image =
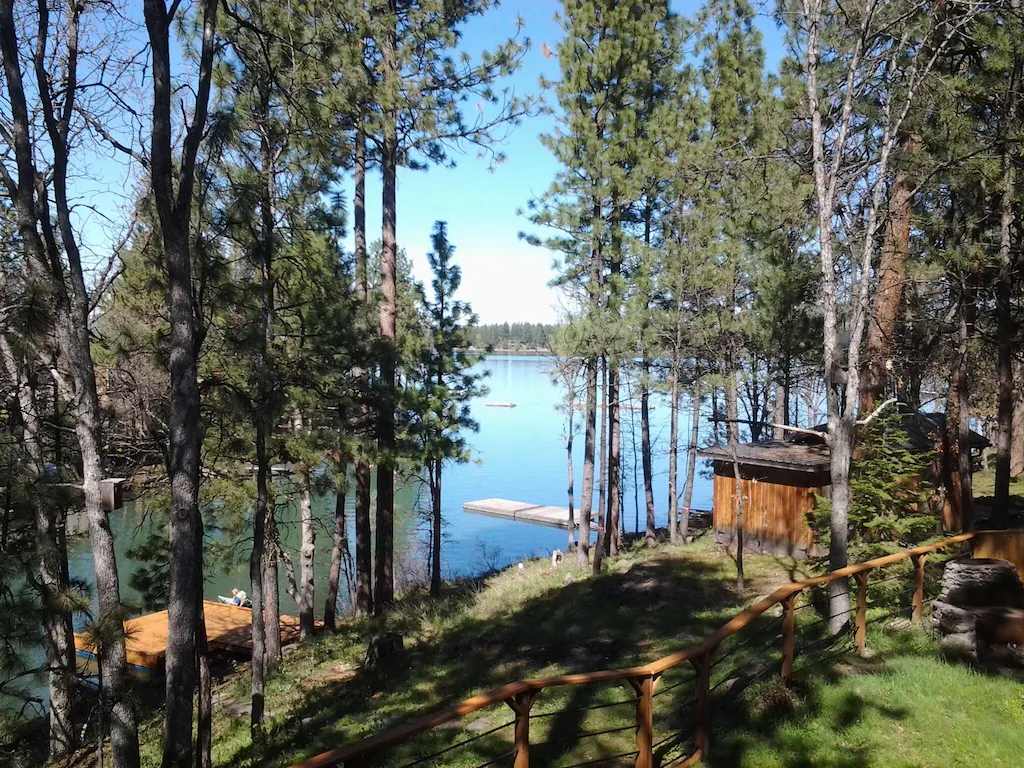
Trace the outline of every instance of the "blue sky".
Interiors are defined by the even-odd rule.
[[[447,220],[450,240],[456,247],[456,258],[463,271],[461,298],[470,302],[483,323],[524,321],[555,322],[558,318],[558,294],[547,286],[554,275],[552,253],[519,240],[516,234],[529,228],[529,223],[515,212],[546,190],[558,169],[555,162],[538,138],[553,127],[553,116],[527,118],[500,148],[507,156],[506,162],[490,172],[488,160],[469,155],[458,157],[455,169],[433,167],[425,171],[400,170],[398,194],[398,241],[411,257],[416,278],[427,281],[430,273],[425,254],[430,250],[430,233],[435,220]],[[496,9],[466,26],[463,39],[468,50],[475,51],[497,45],[514,31],[517,17],[522,17],[526,25],[523,33],[533,42],[521,68],[508,82],[519,94],[539,94],[539,77],[558,79],[558,58],[546,58],[540,50],[545,43],[553,52],[562,35],[553,17],[560,4],[551,0],[507,0]],[[370,242],[380,236],[380,176],[373,176],[367,183],[367,223]],[[772,20],[764,16],[757,22],[764,35],[768,66],[774,69],[781,55],[781,37]],[[695,14],[701,3],[689,0],[672,4],[676,13]],[[352,187],[347,184],[346,199],[352,200]]]
[[[559,316],[557,292],[547,286],[554,275],[552,253],[519,240],[518,233],[531,225],[516,212],[547,189],[558,168],[538,137],[552,129],[555,119],[550,116],[528,117],[499,148],[507,157],[506,162],[492,169],[489,161],[474,154],[454,155],[456,168],[433,167],[425,171],[399,170],[398,207],[398,242],[411,257],[416,278],[430,280],[426,255],[430,248],[430,233],[436,220],[447,220],[450,240],[456,247],[456,257],[463,270],[462,299],[470,302],[483,323],[524,321],[555,322]],[[100,142],[84,167],[78,167],[74,187],[78,200],[76,211],[88,263],[103,265],[112,243],[122,238],[140,180],[139,170]],[[562,34],[553,17],[562,4],[554,0],[504,0],[502,5],[467,25],[463,31],[463,48],[472,53],[495,47],[515,31],[517,17],[526,23],[522,34],[532,40],[521,69],[505,83],[521,95],[540,95],[539,78],[558,79],[558,58],[543,56],[543,44],[554,52]],[[372,243],[380,234],[380,175],[372,174],[367,183],[367,237]],[[769,5],[757,22],[763,34],[769,67],[775,69],[782,52],[781,35],[768,15]],[[698,0],[673,1],[675,12],[691,16],[701,7]],[[351,176],[343,185],[346,201],[353,200]],[[138,95],[148,104],[148,86]]]

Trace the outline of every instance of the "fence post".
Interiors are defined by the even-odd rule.
[[[912,602],[912,624],[919,624],[922,618],[923,607],[924,603],[924,587],[925,565],[927,554],[912,555],[912,559],[914,566],[914,588]]]
[[[795,654],[795,605],[799,592],[795,592],[782,600],[783,612],[782,633],[783,637],[781,675],[784,681],[788,684],[792,682],[793,674],[793,666]]]
[[[696,671],[696,702],[697,712],[695,738],[695,752],[693,757],[699,760],[706,761],[710,754],[711,726],[712,719],[710,695],[710,687],[711,657],[715,649],[711,649],[706,652],[697,656],[689,661]]]
[[[529,768],[529,729],[530,719],[529,715],[534,701],[539,692],[518,693],[515,697],[505,701],[515,714],[514,733],[514,745],[515,751],[514,768]]]
[[[635,763],[635,768],[653,768],[653,694],[657,676],[647,675],[639,678],[629,678],[629,682],[637,693],[636,712],[636,743],[637,755]]]
[[[854,575],[857,583],[857,603],[855,619],[855,644],[858,655],[864,657],[866,653],[866,611],[867,603],[866,599],[867,585],[870,571],[863,571]]]

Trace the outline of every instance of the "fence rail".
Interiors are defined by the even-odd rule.
[[[512,729],[512,748],[480,765],[507,765],[513,768],[530,768],[531,752],[557,744],[531,742],[530,724],[533,720],[574,711],[570,709],[533,715],[534,704],[545,690],[618,683],[627,683],[634,693],[634,717],[628,728],[615,727],[593,732],[575,731],[566,741],[577,742],[630,729],[635,731],[633,750],[572,764],[577,765],[606,765],[631,759],[635,768],[652,768],[656,765],[692,766],[710,753],[713,720],[712,701],[716,688],[735,679],[737,669],[715,674],[719,681],[712,686],[713,671],[740,647],[715,656],[725,643],[745,630],[751,630],[738,647],[762,637],[767,627],[757,627],[758,619],[774,609],[781,613],[770,621],[778,651],[778,660],[746,677],[756,679],[776,670],[785,682],[793,681],[795,659],[813,647],[832,648],[836,654],[845,650],[827,630],[828,617],[801,625],[805,631],[817,628],[818,638],[805,646],[797,647],[799,597],[810,589],[853,577],[855,584],[855,607],[851,607],[850,650],[864,653],[867,637],[868,612],[874,604],[867,599],[873,571],[909,561],[913,567],[910,601],[902,606],[915,625],[922,620],[925,598],[925,567],[929,554],[979,539],[989,551],[1003,537],[1015,539],[1019,532],[991,531],[965,534],[853,565],[825,575],[789,583],[740,613],[699,644],[668,655],[642,666],[519,680],[357,742],[310,758],[292,768],[368,767],[385,758],[389,750],[423,734],[489,708],[505,708],[514,719],[402,764],[413,765],[428,764],[455,749],[506,728]],[[678,682],[663,687],[664,692],[692,683],[693,692],[682,705],[662,714],[674,717],[683,709],[690,714],[685,723],[688,733],[676,726],[657,740],[655,732],[655,701],[662,676],[679,667],[693,670]],[[770,643],[752,660],[739,661],[740,669],[754,665],[773,647]],[[628,699],[579,708],[585,710],[629,704]],[[888,577],[875,582],[879,587],[898,578]],[[679,755],[670,755],[676,747],[685,750]]]

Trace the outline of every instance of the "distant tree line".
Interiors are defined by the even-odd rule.
[[[549,324],[537,323],[506,323],[481,325],[472,330],[469,336],[473,348],[479,349],[490,347],[497,349],[524,349],[547,350],[552,349],[552,341],[558,326]]]

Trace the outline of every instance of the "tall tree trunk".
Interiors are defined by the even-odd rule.
[[[641,408],[641,453],[646,511],[646,519],[645,542],[648,547],[656,546],[656,528],[653,483],[652,452],[650,430],[649,399],[649,386],[650,362],[646,357],[642,364],[641,386],[640,390]]]
[[[212,764],[212,680],[202,592],[197,594],[198,604],[196,609],[198,617],[198,629],[196,638],[198,678],[197,715],[197,724],[196,735],[197,743],[195,768],[211,768]],[[197,545],[202,549],[203,535],[203,527],[200,520]]]
[[[364,441],[357,458],[355,470],[355,597],[351,612],[356,616],[369,615],[373,609],[373,582],[371,518],[371,467],[366,457],[368,448],[365,442],[372,430],[371,411],[366,402],[371,393],[367,367],[358,366],[352,370],[356,388],[360,400],[359,417]],[[366,167],[366,134],[361,120],[356,136],[354,171],[355,188],[354,203],[354,227],[356,296],[359,307],[357,315],[357,329],[365,334],[368,291],[365,189]]]
[[[271,405],[276,401],[277,382],[273,380],[271,352],[275,339],[275,281],[273,267],[276,254],[275,234],[276,168],[276,152],[267,130],[263,130],[260,141],[261,168],[264,178],[260,201],[260,247],[262,260],[260,284],[262,337],[259,355],[258,387],[259,409],[255,419],[262,422],[264,433],[264,450],[262,458],[269,479],[273,457],[267,450],[267,444],[277,424],[278,416]],[[265,650],[265,673],[269,675],[282,656],[279,626],[278,537],[276,518],[276,500],[269,486],[264,499],[264,537],[261,543],[262,555],[262,610]],[[259,116],[261,125],[268,126],[270,119],[270,98],[268,88],[263,88],[260,93]]]
[[[849,480],[853,448],[853,431],[852,406],[848,406],[849,416],[845,418],[830,418],[834,425],[830,430],[831,439],[830,452],[831,504],[829,562],[829,572],[839,570],[848,566],[848,515],[851,493]],[[849,620],[850,610],[849,585],[846,579],[836,579],[828,584],[829,604],[829,631],[833,634],[838,634]]]
[[[374,612],[381,614],[394,600],[394,490],[395,430],[397,309],[396,174],[398,158],[397,117],[393,108],[383,114],[382,179],[382,234],[380,332],[383,342],[380,366],[380,376],[379,461],[377,479],[375,593]],[[397,27],[392,26],[384,33],[380,46],[381,67],[388,93],[398,97]],[[388,0],[387,5],[390,18],[395,19],[397,12],[396,0]]]
[[[725,381],[726,421],[726,429],[727,443],[732,446],[739,442],[739,431],[738,388],[737,383],[738,373],[734,364],[730,359],[729,369],[726,373]]]
[[[961,306],[959,322],[958,373],[956,386],[958,419],[958,465],[961,497],[962,529],[967,532],[975,529],[974,513],[970,429],[970,382],[968,364],[970,340],[973,328],[973,306]]]
[[[85,514],[88,521],[99,611],[112,625],[113,635],[100,650],[101,661],[105,666],[111,715],[111,748],[114,768],[132,768],[140,762],[135,712],[128,695],[129,682],[118,575],[112,535],[102,501],[103,455],[100,410],[89,336],[89,306],[77,237],[73,229],[67,193],[69,119],[74,107],[77,83],[79,8],[75,8],[64,18],[67,56],[61,114],[56,113],[47,66],[46,46],[49,33],[49,5],[37,6],[39,34],[33,46],[36,84],[52,160],[46,176],[37,175],[12,0],[0,2],[0,48],[11,116],[6,135],[17,166],[17,183],[6,173],[3,181],[14,210],[31,280],[50,289],[61,366],[54,361],[49,367],[75,410],[75,430],[80,450]],[[48,205],[51,184],[61,242],[58,243]],[[57,643],[67,642],[66,632],[58,623],[50,640]],[[71,383],[64,381],[62,367],[71,373]],[[68,263],[66,272],[61,256],[61,247]],[[60,648],[47,649],[60,657]],[[45,555],[53,566],[52,553]],[[172,361],[174,345],[172,316]]]
[[[719,403],[719,388],[716,386],[711,389],[711,405],[713,424],[713,437],[716,445],[721,445],[722,440],[721,433],[721,415]]]
[[[266,673],[270,676],[283,657],[283,652],[280,628],[280,591],[279,582],[280,541],[276,517],[276,499],[272,497],[268,506],[268,515],[266,521],[266,545],[263,562],[264,624]]]
[[[607,427],[607,399],[605,394],[608,390],[607,373],[607,360],[601,357],[601,383],[600,387],[601,409],[598,439],[598,501],[597,510],[598,530],[593,563],[593,574],[600,574],[603,560],[608,550],[610,534],[606,514],[606,473],[607,469],[606,454],[607,441],[606,437]]]
[[[1014,366],[1014,379],[1016,383],[1014,395],[1014,404],[1013,409],[1010,472],[1011,479],[1024,475],[1024,364],[1017,362]]]
[[[890,194],[888,226],[885,235],[880,259],[878,285],[872,313],[868,321],[867,337],[859,395],[859,408],[861,415],[870,413],[882,396],[886,381],[886,364],[894,338],[906,277],[911,226],[912,196],[917,183],[915,178],[904,169],[896,174]],[[921,136],[912,133],[904,140],[902,151],[905,160],[916,154],[921,147]]]
[[[774,388],[772,420],[775,424],[788,424],[787,405],[784,385],[780,382],[776,380]],[[778,440],[784,440],[786,436],[786,431],[779,427],[773,427],[773,439]]]
[[[1016,146],[1008,139],[1016,127],[1019,100],[1020,66],[1018,56],[1014,53],[1013,72],[1009,85],[1010,93],[1003,129],[1002,168],[1002,194],[1000,208],[999,270],[996,289],[997,335],[997,449],[992,521],[993,528],[1001,529],[1007,527],[1009,516],[1009,493],[1014,401],[1013,356],[1016,332],[1013,316],[1012,298],[1014,278],[1013,269],[1013,228],[1015,221],[1016,169]]]
[[[49,710],[48,719],[48,757],[50,761],[59,761],[71,751],[76,741],[72,716],[75,700],[75,651],[72,616],[61,596],[68,588],[66,569],[61,560],[66,557],[59,544],[57,516],[45,497],[36,499],[34,505],[35,539],[35,557],[42,608],[43,643],[48,671]],[[15,355],[6,335],[0,333],[0,358],[17,389],[23,448],[31,461],[31,481],[38,481],[44,474],[41,433],[36,389]],[[0,543],[1,552],[6,543]]]
[[[314,622],[315,580],[314,566],[316,549],[315,543],[316,533],[312,509],[312,499],[309,474],[308,469],[300,474],[300,570],[299,603],[300,637],[304,639],[313,634],[315,629]]]
[[[568,531],[567,553],[572,552],[576,544],[574,537],[576,529],[574,510],[574,473],[573,454],[574,432],[574,409],[575,387],[571,382],[568,387],[567,396],[568,425],[566,443],[567,473],[567,491],[568,513],[567,527]],[[581,539],[585,535],[589,536],[589,529],[584,532],[581,528],[576,538]]]
[[[165,229],[164,244],[168,275],[169,302],[171,309],[171,359],[170,472],[171,492],[169,623],[165,666],[166,696],[164,750],[164,766],[192,766],[192,723],[193,697],[197,682],[196,657],[196,637],[199,630],[198,600],[202,590],[202,551],[198,544],[201,524],[198,503],[199,469],[199,401],[194,318],[189,251],[186,232],[171,232],[177,236],[171,239]]]
[[[578,568],[586,568],[588,564],[594,483],[596,418],[598,379],[598,358],[589,358],[586,363],[586,373],[587,377],[584,434],[584,449],[579,528],[580,532],[576,555],[576,564]]]
[[[254,519],[254,541],[250,559],[250,582],[252,653],[250,668],[251,684],[250,730],[254,742],[261,740],[265,700],[266,644],[264,617],[265,598],[263,572],[266,544],[266,526],[270,502],[269,497],[269,460],[267,456],[265,419],[257,418],[255,444],[257,469],[257,501]]]
[[[696,457],[699,438],[699,429],[701,405],[701,396],[695,385],[691,393],[691,402],[692,406],[690,436],[687,451],[687,473],[683,493],[683,504],[681,514],[680,535],[680,541],[684,542],[687,535],[690,520],[692,496],[696,463]]]
[[[163,768],[192,768],[193,698],[197,683],[196,638],[201,629],[197,607],[201,598],[203,563],[201,544],[201,521],[198,500],[201,442],[197,361],[201,340],[196,328],[196,309],[192,283],[190,238],[196,158],[206,127],[206,118],[212,78],[217,8],[216,0],[202,0],[202,41],[193,114],[179,154],[172,153],[171,78],[170,32],[177,3],[168,8],[163,0],[144,0],[144,12],[152,59],[153,102],[149,172],[165,262],[171,331],[170,366],[169,472],[171,489],[169,621],[165,667],[165,723],[163,749]],[[134,755],[124,762],[138,764],[138,749],[126,744],[125,751]],[[125,742],[131,742],[131,734],[126,733]]]
[[[743,491],[741,470],[736,451],[735,442],[732,446],[732,461],[734,476],[734,487],[735,505],[734,510],[736,525],[736,564],[737,572],[736,589],[741,596],[745,590],[745,577],[743,560],[745,544],[744,520],[745,498]]]
[[[332,632],[336,630],[337,604],[342,570],[348,571],[349,549],[346,512],[347,466],[343,461],[339,461],[336,466],[337,478],[333,530],[333,539],[324,613],[324,629]],[[347,595],[351,603],[352,594]]]
[[[313,634],[315,627],[314,621],[315,579],[314,567],[316,548],[316,533],[313,515],[309,468],[304,466],[299,472],[300,542],[300,563],[298,593],[298,602],[300,625],[300,637],[304,639]],[[305,433],[304,419],[300,409],[296,408],[293,414],[293,429],[298,437]]]
[[[300,541],[299,602],[300,636],[303,640],[315,632],[314,618],[315,580],[314,566],[316,549],[315,544],[316,532],[312,509],[312,498],[308,468],[300,473]]]
[[[960,435],[960,416],[961,400],[957,390],[961,382],[960,370],[963,361],[958,353],[951,362],[949,371],[950,388],[947,395],[945,428],[937,441],[937,462],[944,495],[941,513],[941,528],[943,532],[956,531],[963,528],[964,515],[962,506],[963,496],[960,482],[961,476],[959,471]]]
[[[607,359],[602,357],[601,361],[600,410],[600,418],[598,440],[598,510],[599,530],[598,541],[602,557],[608,553],[609,535],[607,515],[607,448],[608,444],[607,435],[607,424],[608,404],[607,395],[609,389]],[[595,569],[600,567],[595,564]]]
[[[678,543],[679,532],[678,511],[678,426],[680,391],[678,379],[678,355],[674,355],[672,363],[673,368],[670,377],[670,425],[668,483],[668,522],[670,543],[674,545]]]
[[[430,593],[432,597],[437,598],[441,595],[441,561],[442,507],[441,484],[442,462],[436,459],[429,468],[431,476],[430,488],[431,496],[431,574]]]
[[[607,544],[606,551],[611,555],[618,555],[621,542],[620,508],[621,492],[621,434],[619,398],[620,368],[618,361],[609,364],[607,389],[608,433],[607,503],[606,536]]]

